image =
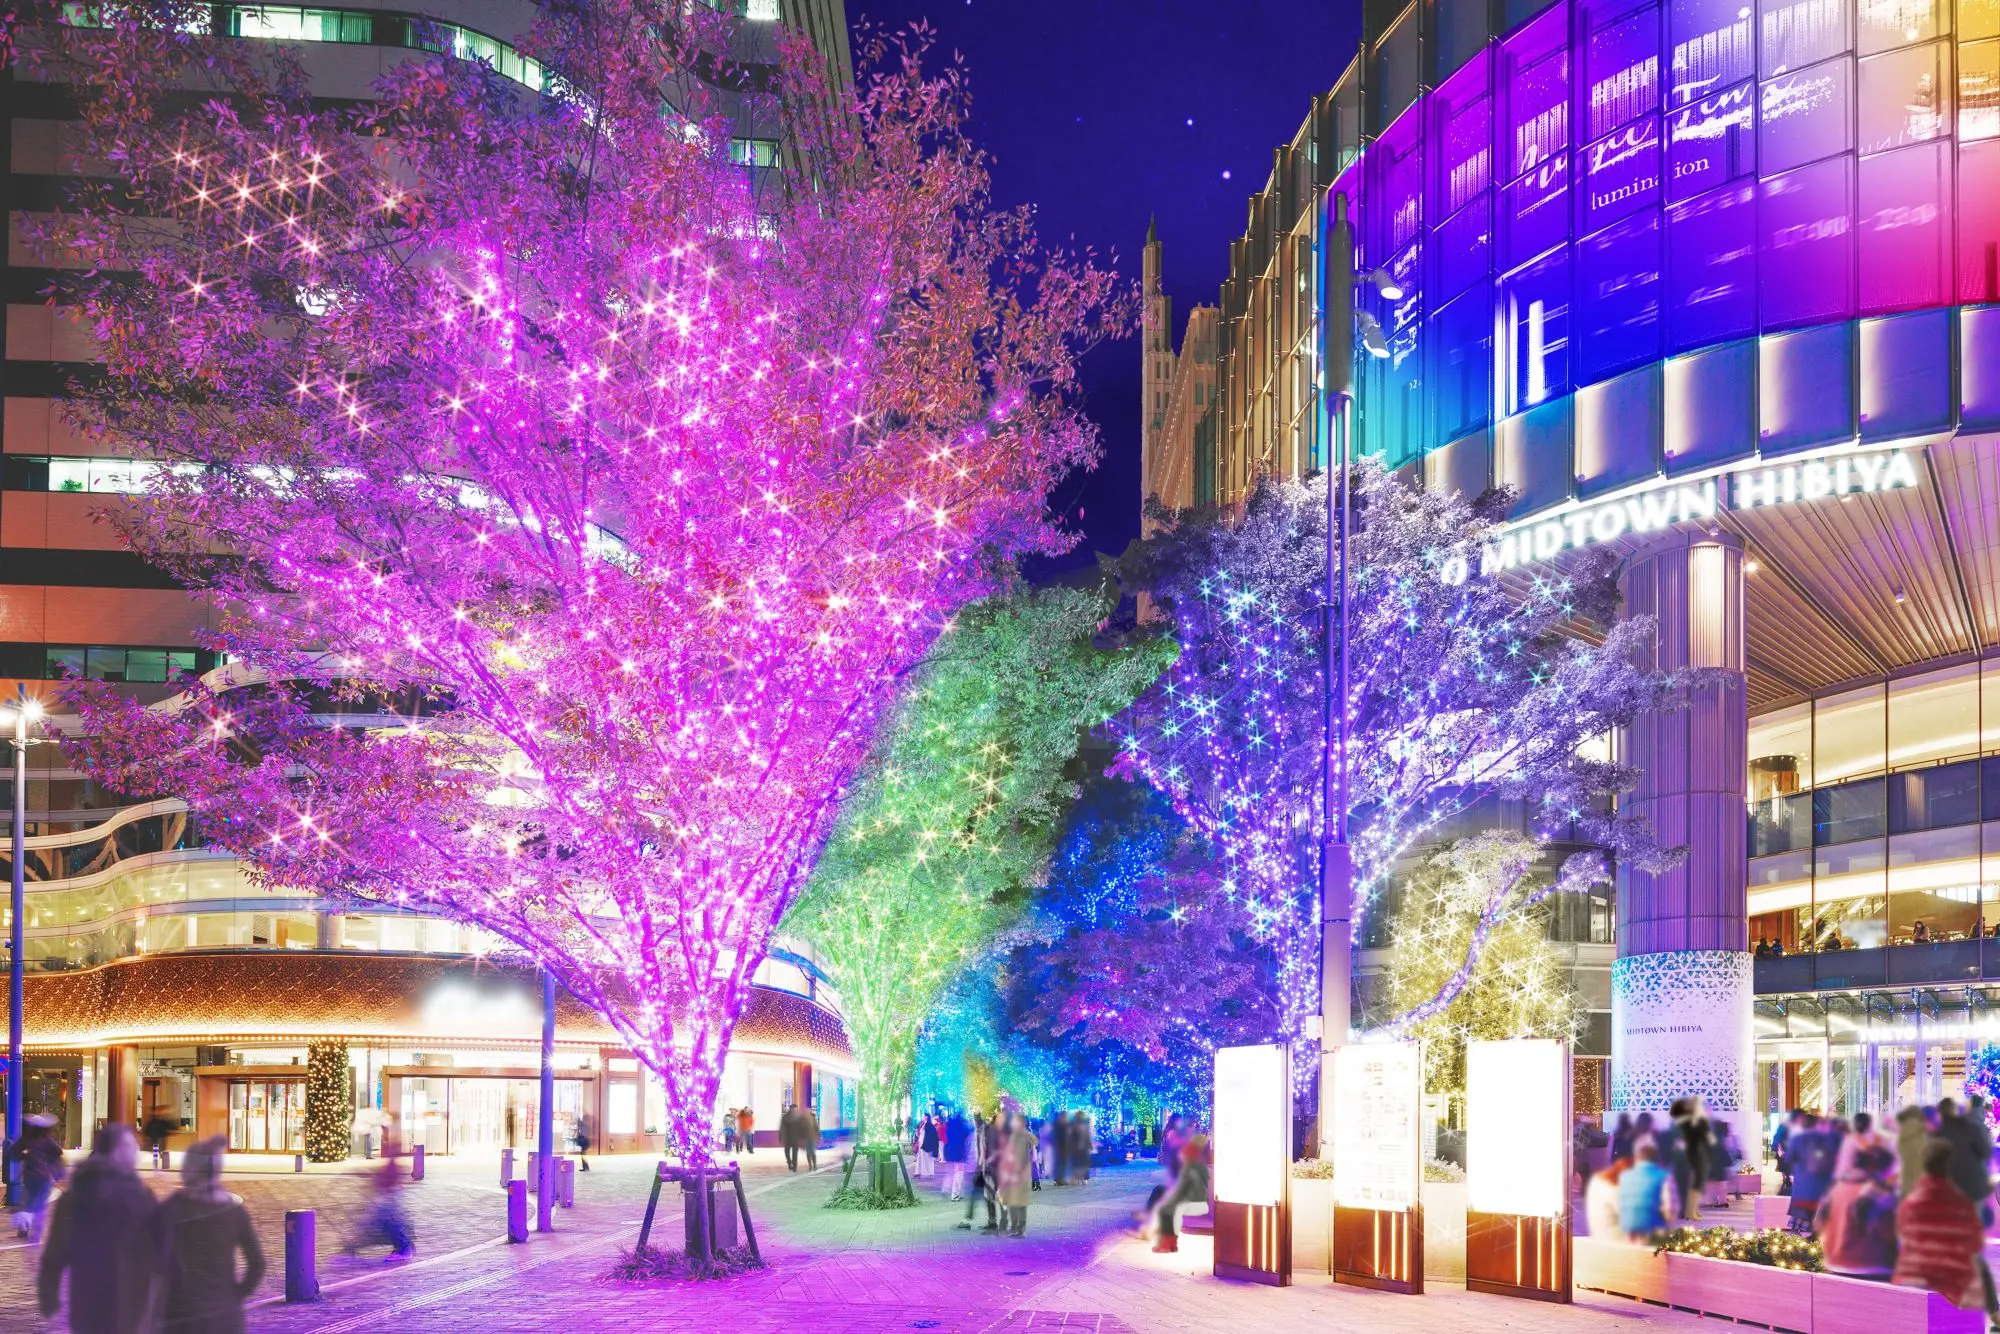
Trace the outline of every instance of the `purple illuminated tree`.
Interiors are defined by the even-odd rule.
[[[1487,858],[1485,929],[1474,931],[1462,965],[1389,1027],[1420,1021],[1459,996],[1478,964],[1480,947],[1511,908],[1605,878],[1608,852],[1654,868],[1672,862],[1637,818],[1613,812],[1609,798],[1632,785],[1633,773],[1606,757],[1600,742],[1640,712],[1669,705],[1679,683],[1633,665],[1649,622],[1616,621],[1611,559],[1585,555],[1569,567],[1504,581],[1476,574],[1478,550],[1501,516],[1504,497],[1467,500],[1414,489],[1369,460],[1354,475],[1360,523],[1352,543],[1350,749],[1355,922],[1366,922],[1384,887],[1414,852],[1471,833],[1506,800],[1520,803],[1531,843],[1585,845],[1537,880],[1534,857]],[[1190,512],[1126,556],[1126,578],[1150,592],[1173,621],[1183,649],[1176,667],[1124,719],[1123,771],[1160,787],[1219,863],[1212,903],[1223,910],[1205,939],[1226,947],[1231,930],[1268,945],[1276,960],[1277,1035],[1300,1042],[1306,1017],[1319,1010],[1318,842],[1323,815],[1326,481],[1262,483],[1239,518]]]
[[[721,1061],[776,922],[809,873],[887,699],[959,606],[991,589],[1006,555],[1063,547],[1041,503],[1052,481],[1096,452],[1075,400],[1075,356],[1129,321],[1129,292],[1095,263],[1039,249],[1025,213],[992,210],[982,160],[964,137],[965,85],[956,70],[928,77],[905,46],[873,45],[858,94],[830,85],[818,57],[794,42],[765,83],[715,62],[726,36],[696,8],[660,0],[546,6],[511,77],[443,51],[400,63],[360,111],[318,104],[283,51],[205,35],[209,6],[104,8],[110,28],[69,28],[45,5],[37,57],[78,90],[86,155],[122,177],[29,232],[77,275],[55,293],[102,347],[103,375],[78,389],[68,411],[106,449],[162,462],[119,525],[133,547],[221,607],[227,680],[150,711],[79,685],[76,761],[120,790],[184,796],[207,832],[265,883],[448,914],[494,932],[600,1012],[666,1086],[668,1149],[705,1163]],[[726,122],[703,105],[697,70],[741,83],[786,132],[786,171],[756,173],[733,162]]]

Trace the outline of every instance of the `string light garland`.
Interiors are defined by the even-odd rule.
[[[706,1162],[722,1060],[777,921],[808,875],[887,701],[962,605],[995,590],[1007,557],[1065,548],[1042,503],[1052,483],[1097,453],[1074,386],[1077,355],[1130,323],[1133,294],[1093,260],[1039,249],[1025,212],[994,212],[957,72],[924,77],[920,49],[864,43],[857,91],[838,91],[802,39],[784,38],[771,85],[750,108],[787,126],[789,158],[815,190],[768,190],[729,157],[724,118],[681,62],[727,47],[722,15],[629,0],[542,8],[519,48],[549,73],[538,95],[450,54],[412,54],[383,75],[363,108],[315,104],[294,57],[119,9],[102,29],[65,26],[61,6],[39,5],[38,75],[78,89],[80,156],[122,164],[118,190],[81,185],[74,209],[28,220],[25,243],[65,258],[57,299],[96,335],[104,370],[67,407],[76,430],[160,462],[121,530],[139,553],[215,599],[228,674],[152,711],[78,682],[70,762],[116,790],[183,796],[211,845],[241,857],[260,884],[452,916],[483,928],[601,1014],[665,1088],[667,1149]],[[325,727],[313,697],[392,720],[389,726]],[[676,117],[660,115],[660,87],[684,88]]]
[[[314,1040],[308,1044],[305,1089],[305,1146],[308,1160],[320,1163],[344,1161],[349,1156],[352,1118],[352,1082],[348,1046],[344,1040]]]

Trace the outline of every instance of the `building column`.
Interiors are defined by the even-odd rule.
[[[141,1087],[136,1046],[114,1046],[107,1049],[107,1109],[105,1120],[107,1124],[123,1124],[136,1127],[139,1121],[138,1101]]]
[[[1694,531],[1667,534],[1629,558],[1620,578],[1626,616],[1654,618],[1645,664],[1661,670],[1716,669],[1720,679],[1685,693],[1682,706],[1642,715],[1622,738],[1624,758],[1641,773],[1637,788],[1624,802],[1649,820],[1662,846],[1687,848],[1679,866],[1657,874],[1620,865],[1617,894],[1617,958],[1612,969],[1612,1110],[1661,1113],[1676,1099],[1699,1094],[1717,1119],[1732,1121],[1746,1143],[1759,1132],[1755,1118],[1752,960],[1747,941],[1746,785],[1747,723],[1744,664],[1742,547],[1732,535]]]

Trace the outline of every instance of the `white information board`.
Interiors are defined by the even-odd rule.
[[[1239,1204],[1272,1206],[1282,1202],[1289,1168],[1290,1072],[1286,1048],[1278,1045],[1219,1048],[1215,1055],[1214,1120],[1214,1190],[1217,1201]]]
[[[1473,1040],[1467,1047],[1467,1207],[1474,1212],[1552,1218],[1565,1211],[1568,1191],[1567,1140],[1570,1069],[1566,1045],[1557,1039]]]
[[[1395,1211],[1412,1209],[1420,1202],[1421,1184],[1422,1061],[1420,1044],[1414,1041],[1350,1044],[1336,1047],[1333,1058],[1333,1149],[1335,1201],[1342,1207]]]

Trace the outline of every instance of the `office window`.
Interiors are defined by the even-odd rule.
[[[1500,294],[1502,329],[1508,342],[1501,350],[1506,371],[1502,382],[1504,402],[1510,412],[1527,409],[1567,392],[1571,385],[1571,331],[1570,310],[1571,258],[1568,250],[1558,250],[1502,280]]]

